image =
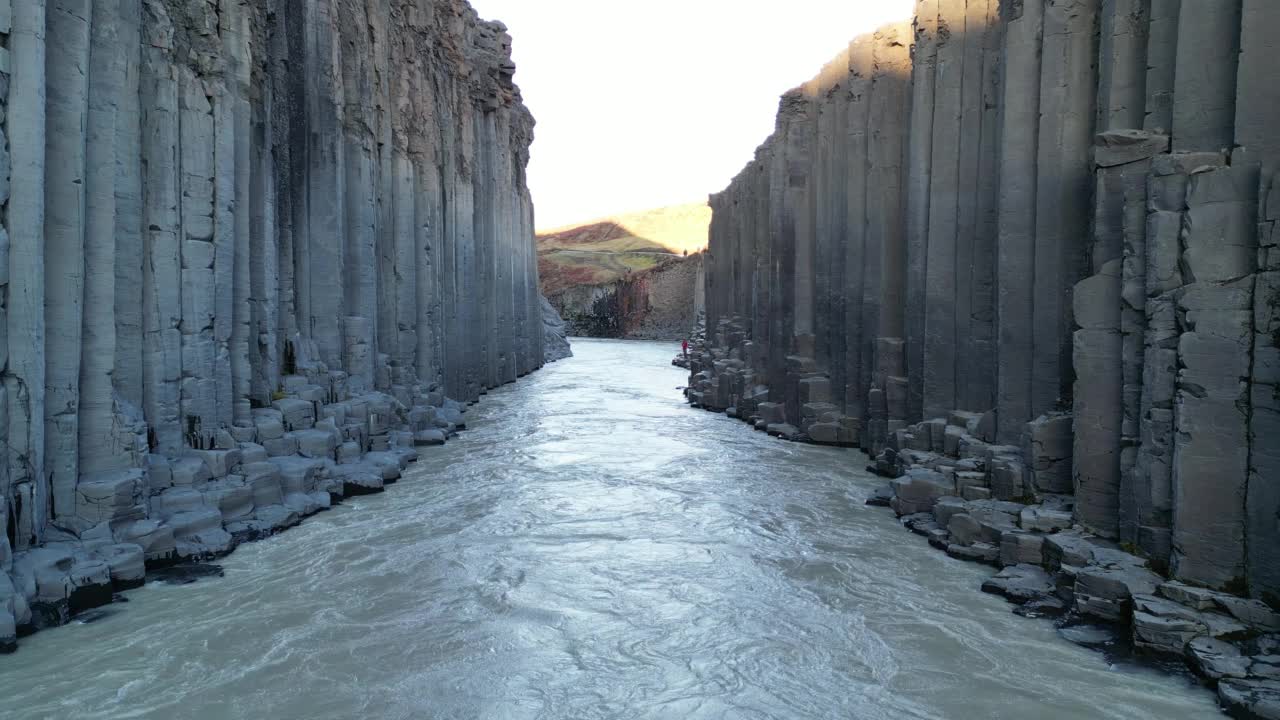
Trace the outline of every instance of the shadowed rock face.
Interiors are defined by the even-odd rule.
[[[344,493],[381,489],[422,444],[432,444],[463,425],[459,404],[542,366],[544,337],[530,202],[524,175],[534,125],[514,83],[507,29],[479,19],[464,0],[254,0],[250,2],[191,0],[0,0],[0,291],[0,432],[5,452],[0,472],[0,649],[49,608],[142,578],[143,564],[211,554],[293,523]]]
[[[566,325],[554,307],[545,297],[540,297],[540,303],[544,326],[544,361],[548,363],[571,357],[573,353],[567,338]]]
[[[1032,503],[1065,493],[1080,528],[1135,551],[1153,568],[1189,583],[1280,602],[1280,254],[1276,224],[1280,214],[1280,87],[1274,81],[1280,6],[1265,0],[1194,2],[1171,0],[918,0],[914,20],[858,39],[814,79],[783,97],[775,132],[727,189],[715,196],[706,277],[705,342],[693,361],[690,400],[707,408],[728,410],[780,434],[892,453],[885,470],[941,469],[945,495]]]

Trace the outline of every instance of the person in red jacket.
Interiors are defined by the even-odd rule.
[[[688,355],[688,350],[689,346],[687,338],[682,341],[682,352],[683,356],[687,359]]]

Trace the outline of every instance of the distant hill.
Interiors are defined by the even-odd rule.
[[[633,273],[647,270],[674,258],[706,250],[711,211],[705,203],[694,203],[612,216],[543,231],[538,234],[539,266],[544,294],[549,296],[571,287],[609,283]]]

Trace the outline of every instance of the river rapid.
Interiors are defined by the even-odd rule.
[[[0,718],[388,718],[529,719],[840,718],[845,719],[1098,718],[1170,720],[1218,716],[1213,695],[1186,678],[1121,663],[1063,640],[1048,621],[1017,617],[1005,601],[977,590],[990,569],[952,560],[902,528],[887,510],[862,504],[879,480],[865,471],[866,457],[855,451],[791,444],[754,432],[747,424],[687,407],[681,395],[685,372],[669,366],[673,344],[578,340],[574,357],[490,394],[468,412],[469,430],[443,448],[423,448],[421,460],[383,495],[353,499],[277,537],[242,547],[221,562],[226,575],[186,585],[148,584],[93,623],[76,623],[23,639],[19,653],[0,659]]]

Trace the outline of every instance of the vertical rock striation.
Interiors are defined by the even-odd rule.
[[[16,631],[46,627],[141,580],[145,565],[213,554],[295,523],[339,496],[382,489],[423,444],[436,444],[462,425],[461,404],[543,365],[545,332],[535,259],[532,206],[524,175],[534,123],[511,79],[510,38],[501,23],[481,21],[463,0],[30,0],[0,0],[0,440],[0,650],[11,649]]]
[[[1080,533],[1136,551],[1150,567],[1188,584],[1280,602],[1280,230],[1280,89],[1267,67],[1280,33],[1280,12],[1263,0],[917,0],[914,21],[861,37],[813,80],[783,97],[776,130],[727,189],[711,198],[714,212],[706,271],[706,341],[693,360],[690,402],[741,417],[780,436],[862,447],[889,473],[905,472],[893,500],[901,513],[925,511],[941,496],[1023,503],[1034,509],[1025,532],[1059,530],[1064,507]],[[958,556],[986,557],[966,544]]]

